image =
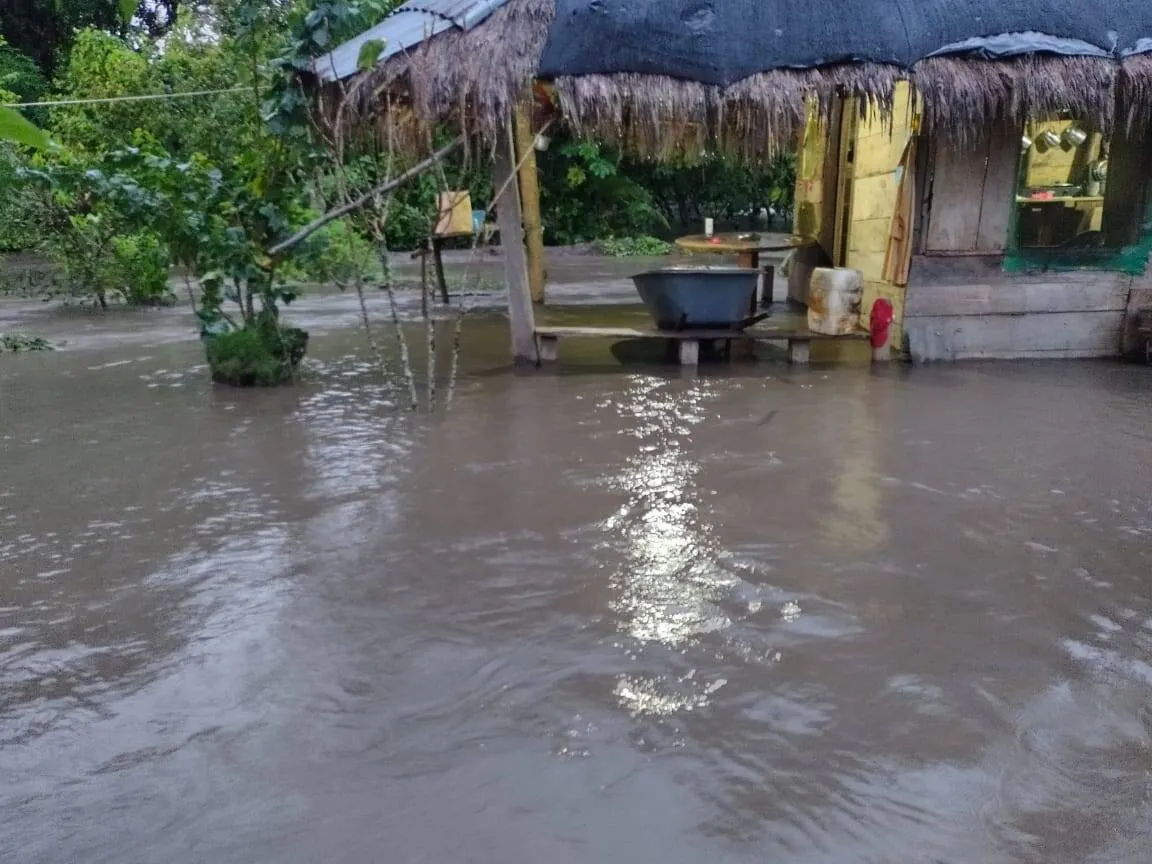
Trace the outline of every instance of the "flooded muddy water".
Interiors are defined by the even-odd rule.
[[[630,862],[1146,862],[1152,822],[1152,375],[1144,368],[1084,363],[794,371],[771,364],[686,378],[665,369],[567,366],[559,375],[499,372],[503,342],[469,366],[448,410],[411,415],[381,386],[354,333],[317,337],[309,380],[278,392],[234,392],[206,384],[196,343],[103,342],[97,349],[0,358],[0,860],[7,862]]]

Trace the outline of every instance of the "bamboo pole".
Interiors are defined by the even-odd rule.
[[[545,275],[544,250],[540,204],[540,189],[534,145],[535,138],[531,126],[531,114],[528,104],[521,102],[514,111],[514,131],[520,193],[527,258],[527,269],[531,298],[534,303],[545,303]]]
[[[534,312],[528,282],[520,200],[516,183],[517,173],[513,137],[509,123],[496,146],[493,170],[493,185],[499,193],[496,199],[497,219],[500,231],[508,293],[508,307],[514,363],[536,364],[538,360],[536,348]]]

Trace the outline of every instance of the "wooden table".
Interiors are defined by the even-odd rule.
[[[759,257],[761,252],[776,251],[789,251],[794,247],[794,243],[779,245],[764,245],[759,235],[743,232],[716,234],[711,237],[703,234],[680,237],[674,241],[675,245],[682,250],[692,253],[737,254],[739,266],[754,269],[759,269]]]

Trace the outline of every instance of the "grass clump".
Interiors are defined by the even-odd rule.
[[[662,256],[671,253],[673,245],[653,236],[640,236],[619,238],[611,237],[596,242],[597,248],[603,254],[614,257],[649,257]]]

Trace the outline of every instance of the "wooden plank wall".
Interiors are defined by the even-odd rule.
[[[913,95],[907,82],[899,82],[896,90],[893,116],[890,124],[876,116],[860,117],[857,133],[846,266],[861,271],[865,283],[860,323],[866,327],[872,305],[880,296],[889,299],[894,308],[895,318],[892,334],[893,344],[900,345],[900,326],[905,289],[892,285],[883,278],[883,265],[898,195],[899,181],[896,173],[911,131],[915,107]]]
[[[930,209],[925,215],[927,224],[923,234],[925,251],[971,252],[975,251],[998,252],[1006,248],[1011,220],[1014,214],[1017,171],[1019,166],[1021,131],[1016,125],[1007,123],[997,126],[979,140],[958,146],[947,136],[936,136],[931,169],[932,182],[929,192]]]
[[[921,254],[914,256],[905,302],[904,335],[912,361],[952,360],[969,358],[1086,357],[1119,355],[1134,277],[1120,273],[1088,270],[1026,274],[1004,272],[1003,259],[1016,209],[1015,198],[1020,155],[1020,130],[1010,123],[991,130],[984,140],[959,148],[943,138],[930,145],[929,172],[931,180],[922,211]]]
[[[806,306],[808,298],[808,288],[813,268],[830,266],[834,242],[842,108],[842,102],[825,121],[816,105],[812,105],[799,155],[795,195],[796,233],[804,241],[793,254],[788,282],[788,295],[791,300]]]
[[[1062,358],[1118,356],[1133,279],[1127,274],[1093,271],[1029,274],[1004,273],[1000,255],[950,258],[942,256],[915,256],[904,313],[908,352],[914,362],[979,358]]]

